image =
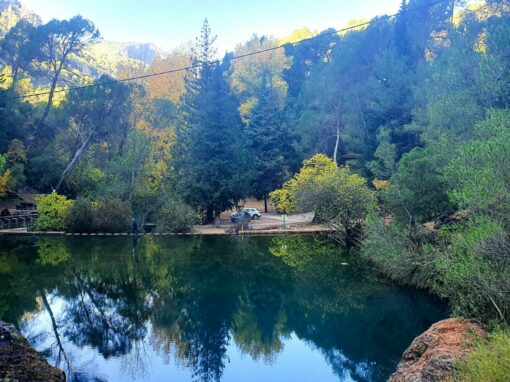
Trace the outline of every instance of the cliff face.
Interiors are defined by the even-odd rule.
[[[125,43],[108,41],[104,40],[87,48],[87,60],[82,60],[84,66],[89,66],[97,71],[99,74],[104,73],[117,77],[120,70],[127,69],[132,69],[141,70],[145,67],[150,65],[160,54],[159,50],[155,45],[148,43]]]
[[[454,318],[441,321],[433,325],[425,332],[414,340],[410,346],[404,353],[401,361],[396,372],[390,377],[389,382],[438,382],[443,381],[451,375],[455,360],[464,356],[468,353],[471,345],[474,339],[485,336],[485,331],[478,325],[461,318]]]
[[[40,17],[27,8],[22,5],[19,0],[0,0],[0,37],[3,37],[20,19],[24,19],[35,25],[39,25],[41,21]]]
[[[47,361],[31,347],[26,339],[17,331],[12,327],[0,321],[0,381],[7,380],[21,382],[66,382],[66,375],[60,370],[49,365]]]

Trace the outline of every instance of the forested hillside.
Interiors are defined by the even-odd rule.
[[[153,66],[121,64],[117,69],[124,77],[167,70],[193,64],[198,68],[127,83],[64,92],[65,87],[109,81],[96,70],[82,66],[90,51],[101,51],[96,44],[101,36],[92,21],[79,18],[42,25],[31,13],[10,3],[1,15],[10,17],[2,42],[3,78],[3,99],[0,150],[6,158],[16,156],[4,168],[11,173],[7,188],[46,192],[55,189],[71,197],[93,197],[112,196],[131,202],[134,195],[147,193],[147,178],[153,182],[158,195],[164,195],[163,189],[180,190],[181,197],[195,207],[219,212],[247,195],[264,198],[292,175],[304,159],[321,152],[368,179],[388,180],[405,172],[433,169],[422,184],[407,184],[409,178],[398,181],[404,196],[419,204],[408,211],[419,220],[431,219],[455,210],[455,201],[448,197],[451,178],[445,180],[442,171],[460,144],[474,137],[475,125],[508,105],[506,52],[508,23],[506,3],[499,1],[461,7],[449,1],[435,2],[417,0],[403,4],[399,16],[375,18],[369,25],[338,33],[330,29],[317,34],[304,28],[282,42],[306,41],[267,51],[281,43],[275,37],[257,36],[241,44],[219,64],[214,47],[214,37],[206,22],[195,45],[157,59],[150,47],[139,47],[139,58]],[[267,52],[236,60],[230,58],[259,50]],[[427,190],[423,203],[415,201],[419,188]]]

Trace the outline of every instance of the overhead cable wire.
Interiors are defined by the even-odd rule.
[[[64,88],[54,90],[53,94],[62,92],[75,91],[96,87],[106,86],[133,81],[141,80],[164,75],[201,68],[206,65],[219,64],[249,57],[284,48],[287,46],[295,46],[303,43],[338,34],[351,31],[365,27],[375,23],[388,20],[403,14],[415,12],[426,8],[430,8],[446,2],[451,2],[451,0],[440,0],[438,1],[404,10],[391,15],[384,15],[365,22],[320,34],[293,42],[286,43],[271,47],[234,56],[226,57],[222,59],[215,60],[208,62],[201,62],[197,64],[158,72],[145,74],[121,79],[113,79],[109,81],[101,82],[97,82],[90,84]],[[23,99],[47,95],[52,91],[43,91],[41,92],[29,93],[8,98],[7,100]],[[476,10],[478,11],[486,6],[486,5]]]

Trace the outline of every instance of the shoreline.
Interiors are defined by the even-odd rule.
[[[307,234],[318,234],[331,232],[330,228],[320,225],[312,225],[300,227],[290,227],[286,229],[277,228],[259,229],[247,230],[234,234],[225,232],[225,228],[210,226],[195,226],[191,232],[183,233],[160,232],[150,233],[73,233],[62,231],[38,231],[16,230],[4,230],[0,231],[0,236],[25,237],[51,236],[56,237],[69,236],[78,237],[76,236],[89,237],[131,237],[154,236],[235,236],[278,235]]]

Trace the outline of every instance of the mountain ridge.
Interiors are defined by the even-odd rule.
[[[96,76],[103,74],[108,74],[116,78],[121,71],[128,69],[142,69],[148,67],[154,60],[162,55],[161,49],[151,42],[122,42],[102,40],[86,48],[85,56],[77,60],[84,71]],[[42,18],[27,7],[22,4],[19,0],[0,0],[0,37],[4,36],[20,19],[24,19],[35,25],[42,25]]]

